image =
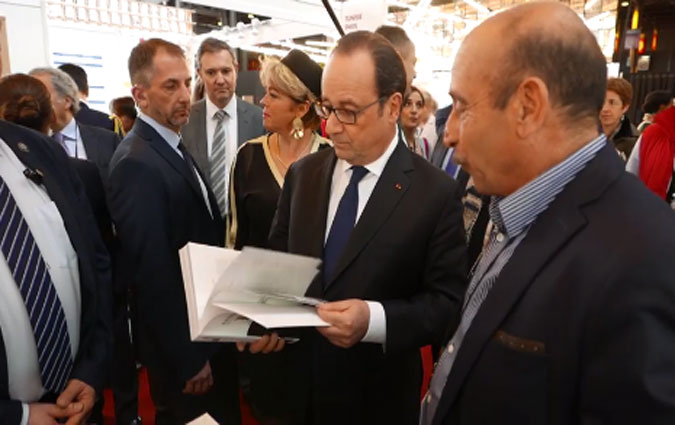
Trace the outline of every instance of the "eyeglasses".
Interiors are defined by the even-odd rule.
[[[383,96],[355,111],[339,108],[335,108],[319,103],[316,104],[316,111],[318,116],[323,119],[328,120],[330,115],[334,113],[337,120],[343,124],[355,124],[358,116],[360,114],[370,107],[388,98],[388,96]]]

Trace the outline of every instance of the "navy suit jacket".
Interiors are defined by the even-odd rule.
[[[96,165],[100,173],[102,181],[105,183],[107,180],[109,172],[109,164],[114,153],[120,142],[119,136],[115,133],[98,127],[77,123],[80,135],[87,154],[87,159]]]
[[[433,424],[675,424],[675,267],[675,213],[627,172],[610,143],[597,155],[556,198],[534,223],[500,274],[465,336],[444,389]]]
[[[107,114],[90,108],[83,102],[79,103],[80,108],[75,117],[76,120],[81,123],[87,125],[102,128],[114,132],[114,123]]]
[[[81,323],[79,350],[76,356],[71,378],[80,379],[100,391],[106,374],[108,357],[112,344],[110,293],[110,264],[107,252],[101,241],[83,186],[75,172],[69,165],[65,152],[40,133],[0,120],[0,136],[27,168],[38,169],[43,172],[43,184],[48,194],[59,210],[72,245],[78,257],[81,291]],[[0,334],[0,424],[19,424],[22,414],[20,401],[9,400],[7,366],[4,343]]]
[[[190,342],[187,309],[178,251],[189,241],[210,245],[223,246],[225,231],[213,193],[208,189],[209,200],[214,217],[210,215],[197,180],[190,172],[185,162],[153,128],[140,118],[115,152],[111,162],[108,193],[110,212],[116,227],[120,248],[116,256],[116,278],[125,283],[130,282],[135,292],[135,306],[138,312],[139,342],[145,362],[154,362],[174,372],[170,378],[178,386],[196,375],[218,349],[220,345]],[[202,180],[209,186],[202,174]]]
[[[351,298],[380,301],[386,313],[386,344],[360,343],[349,349],[338,348],[312,329],[296,344],[287,345],[283,353],[266,355],[269,360],[279,356],[279,377],[288,372],[288,389],[279,393],[290,416],[301,414],[281,423],[306,423],[305,413],[310,412],[309,422],[324,424],[372,424],[377,423],[416,424],[418,419],[422,368],[419,348],[428,344],[441,342],[444,330],[459,312],[465,288],[466,268],[464,234],[457,183],[399,142],[387,163],[355,227],[335,269],[334,277],[323,287],[321,275],[317,277],[308,290],[308,295],[333,301]],[[287,173],[270,237],[270,246],[275,249],[322,259],[332,176],[337,159],[333,149],[324,149],[293,164]]]

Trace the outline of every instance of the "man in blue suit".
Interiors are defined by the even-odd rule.
[[[148,366],[150,388],[157,412],[156,424],[185,424],[206,411],[220,423],[239,423],[239,413],[234,348],[216,344],[194,343],[190,340],[186,302],[178,252],[188,241],[212,245],[223,245],[225,233],[217,202],[205,177],[181,141],[180,129],[187,122],[190,111],[190,74],[183,51],[176,45],[160,39],[152,39],[143,42],[132,50],[129,60],[130,77],[133,84],[132,93],[141,111],[132,129],[117,149],[111,161],[109,183],[109,204],[120,242],[116,279],[131,283],[134,294],[133,308],[137,309],[138,341],[142,360]]]
[[[0,424],[54,423],[58,420],[68,420],[69,425],[84,423],[102,386],[111,345],[110,292],[110,264],[107,252],[101,241],[82,185],[62,149],[37,132],[5,122],[0,122]]]
[[[595,38],[571,8],[551,1],[514,7],[487,20],[465,38],[454,63],[450,93],[455,103],[446,128],[456,161],[472,175],[477,191],[492,196],[489,212],[495,228],[471,275],[458,329],[449,335],[422,406],[421,424],[675,424],[675,241],[675,217],[669,207],[623,170],[623,163],[598,129],[598,118],[606,91],[606,62]]]

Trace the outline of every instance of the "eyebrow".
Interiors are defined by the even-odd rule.
[[[458,101],[464,103],[468,103],[465,98],[460,95],[454,91],[450,89],[449,94],[452,97],[454,101]]]

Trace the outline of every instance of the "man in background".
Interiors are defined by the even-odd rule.
[[[52,139],[61,146],[69,157],[88,160],[96,164],[98,168],[104,183],[108,180],[108,166],[111,158],[119,142],[119,138],[115,133],[101,128],[80,123],[75,118],[80,106],[78,89],[75,83],[69,75],[62,71],[54,68],[35,68],[28,74],[43,82],[50,92],[54,111],[54,118],[51,128],[53,132]]]
[[[197,53],[198,74],[204,85],[205,97],[193,105],[190,112],[190,119],[181,132],[188,151],[193,155],[197,164],[207,177],[216,196],[220,214],[227,220],[229,213],[229,179],[231,166],[235,158],[238,147],[248,140],[258,137],[265,133],[262,123],[262,109],[240,99],[235,95],[237,79],[238,65],[234,51],[226,42],[213,38],[207,38],[201,44]]]
[[[71,63],[59,65],[58,68],[67,74],[73,79],[77,86],[79,94],[79,109],[74,118],[82,124],[99,127],[111,131],[115,131],[114,121],[106,114],[97,110],[92,109],[88,106],[87,101],[89,94],[89,86],[87,72],[81,67]]]

